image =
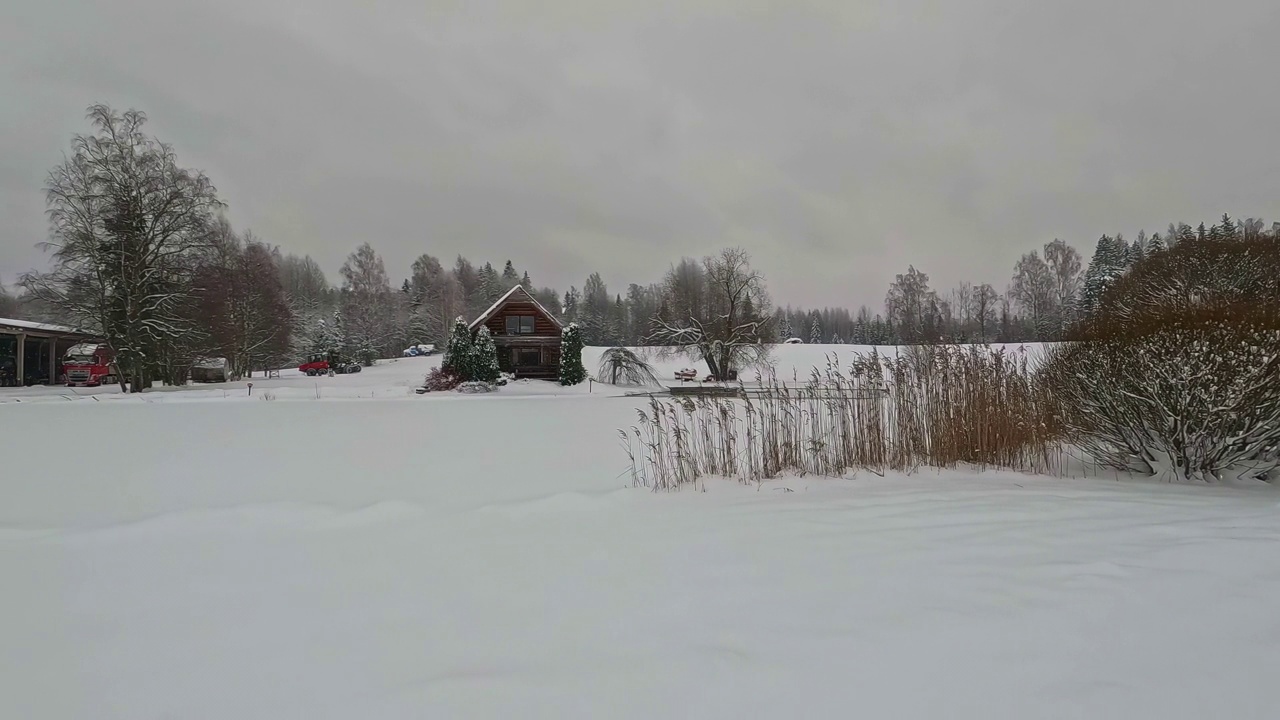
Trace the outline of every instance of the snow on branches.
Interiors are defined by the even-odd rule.
[[[1077,341],[1052,350],[1043,373],[1060,402],[1063,424],[1074,441],[1101,462],[1120,469],[1184,479],[1215,480],[1245,478],[1280,480],[1280,303],[1280,246],[1269,240],[1208,240],[1180,243],[1175,248],[1149,255],[1104,294],[1098,312],[1078,330]]]

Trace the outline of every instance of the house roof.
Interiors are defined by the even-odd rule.
[[[37,332],[66,335],[82,335],[87,337],[91,334],[72,328],[63,326],[16,319],[0,318],[0,328],[9,331],[22,331],[27,330]]]
[[[506,304],[516,298],[530,302],[558,328],[563,329],[562,323],[540,303],[521,285],[515,285],[482,313],[469,325],[469,329],[474,330],[485,323],[499,310]]]

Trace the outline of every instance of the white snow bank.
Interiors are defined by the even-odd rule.
[[[0,717],[58,719],[95,717],[192,719],[814,717],[977,718],[1272,718],[1280,704],[1280,647],[1274,600],[1280,596],[1280,492],[1085,479],[1051,480],[1004,474],[794,480],[751,488],[711,482],[709,492],[660,495],[624,488],[615,429],[632,421],[636,401],[597,395],[524,398],[504,390],[490,397],[408,402],[92,402],[0,405],[0,576],[5,579],[0,627]]]

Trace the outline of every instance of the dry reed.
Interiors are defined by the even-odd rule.
[[[759,378],[759,388],[739,384],[743,397],[650,398],[649,408],[638,410],[638,423],[620,433],[630,464],[633,485],[671,491],[707,476],[733,477],[744,483],[756,483],[786,474],[842,476],[861,469],[878,474],[914,471],[923,466],[939,468],[1001,468],[1047,474],[1062,473],[1065,453],[1046,392],[1039,385],[1023,351],[1013,352],[981,346],[923,346],[905,349],[894,358],[875,352],[857,357],[845,368],[832,356],[803,383],[779,381],[776,375]]]

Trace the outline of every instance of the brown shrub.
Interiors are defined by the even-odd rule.
[[[1058,422],[1070,440],[1110,467],[1179,479],[1213,480],[1246,476],[1276,479],[1280,462],[1280,243],[1269,238],[1246,241],[1187,241],[1148,258],[1106,292],[1099,313],[1072,333],[1075,340],[1052,350],[1041,374],[1041,383],[1054,397]]]

